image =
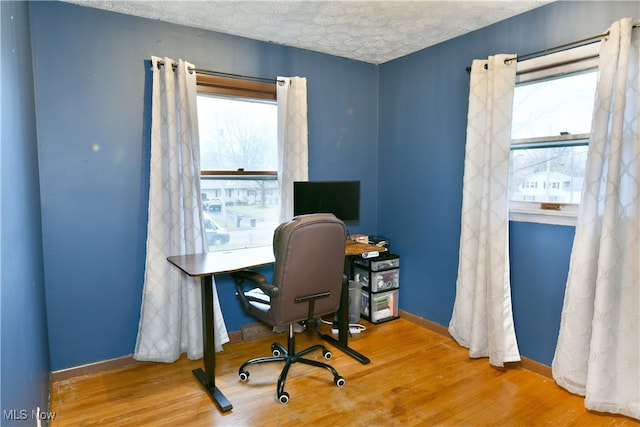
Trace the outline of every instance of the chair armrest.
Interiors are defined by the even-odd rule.
[[[244,281],[248,281],[254,284],[260,288],[264,293],[270,297],[276,296],[279,292],[279,288],[267,282],[266,277],[259,273],[249,270],[243,270],[237,272],[231,273],[232,277],[236,283],[236,284],[240,284]]]

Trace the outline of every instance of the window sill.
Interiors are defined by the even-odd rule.
[[[509,220],[517,222],[529,222],[545,224],[571,226],[575,226],[577,222],[577,205],[562,205],[561,210],[549,210],[541,209],[539,203],[525,203],[521,202],[517,203],[511,202],[509,212]]]

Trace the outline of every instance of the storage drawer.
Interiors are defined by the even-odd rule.
[[[377,292],[399,288],[399,269],[386,270],[382,271],[371,272],[357,266],[354,266],[354,280],[374,292]]]
[[[373,323],[379,323],[385,321],[394,319],[398,317],[398,289],[390,291],[378,293],[372,293],[363,289],[362,293],[361,316]]]
[[[355,258],[353,262],[354,262],[354,266],[359,266],[359,267],[373,271],[387,270],[390,269],[399,268],[399,256],[388,252],[382,252],[380,255],[374,258],[365,259],[363,258]]]

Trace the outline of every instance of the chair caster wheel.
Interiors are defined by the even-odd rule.
[[[239,377],[240,381],[245,382],[248,380],[249,376],[249,372],[247,371],[242,371],[239,373]]]
[[[323,350],[323,355],[326,360],[328,360],[332,359],[332,352],[328,350]]]
[[[282,404],[287,404],[289,400],[289,394],[286,392],[282,392],[278,397],[279,402]]]
[[[274,357],[278,357],[281,356],[281,351],[274,345],[272,345],[272,354]]]
[[[338,387],[342,387],[345,385],[346,381],[342,376],[338,376],[334,378],[334,382]]]

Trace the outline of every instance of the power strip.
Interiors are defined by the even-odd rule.
[[[357,334],[361,333],[361,328],[355,327],[351,327],[350,326],[349,331],[351,334]],[[339,332],[339,330],[335,328],[332,329],[332,334],[338,334]]]

